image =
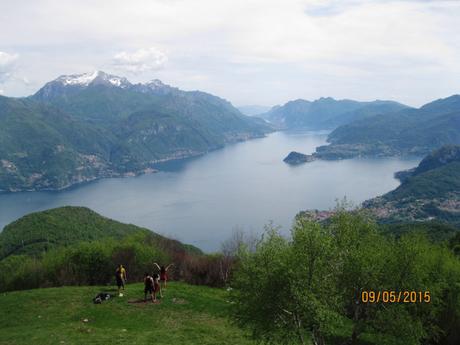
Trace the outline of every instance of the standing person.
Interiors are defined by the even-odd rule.
[[[167,285],[168,275],[168,273],[167,273],[170,267],[174,265],[172,264],[171,264],[165,267],[166,266],[159,266],[158,263],[154,263],[155,266],[159,269],[160,273],[160,280],[163,284],[163,288],[166,289]]]
[[[147,302],[147,294],[149,294],[153,304],[155,302],[154,295],[154,280],[152,276],[148,273],[145,273],[144,278],[144,302]]]
[[[124,295],[121,293],[121,289],[125,290],[125,284],[127,277],[126,271],[124,267],[120,264],[117,268],[115,273],[116,281],[118,289],[118,293],[119,297],[122,297]]]
[[[159,293],[161,298],[163,298],[161,287],[159,280],[160,278],[158,274],[156,272],[153,276],[153,301],[156,302],[157,300],[157,293]]]

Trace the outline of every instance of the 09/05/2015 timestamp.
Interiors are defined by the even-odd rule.
[[[360,300],[364,303],[431,303],[431,296],[430,291],[393,291],[389,290],[377,291],[369,290],[365,290],[361,292]]]

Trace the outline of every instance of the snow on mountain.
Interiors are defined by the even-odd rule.
[[[125,88],[131,86],[131,83],[125,78],[107,74],[107,73],[100,71],[96,71],[88,73],[71,75],[63,75],[56,79],[56,82],[58,82],[65,86],[80,86],[85,87],[91,84],[107,84],[112,85],[118,87]]]
[[[165,95],[174,92],[179,92],[178,88],[172,87],[161,82],[160,80],[156,79],[143,83],[139,83],[133,84],[126,78],[113,75],[100,71],[95,71],[93,72],[79,74],[63,75],[54,80],[47,83],[39,90],[36,93],[33,97],[42,101],[46,101],[52,98],[61,96],[66,94],[71,95],[81,89],[96,86],[103,86],[124,89],[147,94],[152,93],[161,95]]]
[[[49,83],[55,83],[64,86],[75,86],[86,87],[90,85],[96,85],[100,84],[111,85],[117,87],[126,88],[135,87],[143,92],[156,91],[169,91],[178,89],[165,84],[160,79],[154,79],[145,83],[131,84],[126,78],[108,74],[101,71],[95,71],[87,73],[67,75],[63,75]]]
[[[93,71],[95,72],[81,74],[77,75],[63,75],[56,79],[56,81],[61,83],[64,85],[77,85],[86,86],[90,84],[98,75],[99,71]]]
[[[158,79],[156,79],[143,83],[139,83],[135,85],[134,84],[135,91],[136,90],[143,93],[147,93],[166,94],[177,91],[179,91],[179,89],[165,84]]]

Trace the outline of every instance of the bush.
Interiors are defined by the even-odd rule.
[[[41,287],[72,285],[104,285],[114,283],[114,276],[117,265],[122,264],[126,267],[130,280],[139,281],[143,279],[144,272],[153,272],[155,261],[169,261],[171,256],[157,248],[149,239],[149,234],[142,233],[137,235],[127,237],[121,240],[107,239],[99,241],[85,242],[66,247],[62,247],[45,252],[40,256],[33,257],[24,255],[12,256],[0,261],[0,269],[2,273],[0,277],[0,291],[19,290]]]
[[[186,257],[181,266],[183,280],[189,284],[198,285],[206,285],[214,287],[224,287],[226,284],[226,280],[223,271],[223,267],[225,260],[224,255],[219,254],[205,256],[193,257],[192,256]]]
[[[144,232],[137,232],[119,240],[107,238],[97,241],[79,243],[66,247],[55,248],[36,256],[17,255],[8,257],[0,261],[0,291],[21,290],[42,287],[73,285],[98,285],[115,284],[115,268],[120,264],[124,265],[127,271],[128,281],[142,281],[145,272],[152,273],[158,271],[153,262],[166,265],[175,263],[168,273],[171,280],[183,280],[191,284],[219,287],[225,286],[230,276],[234,261],[234,256],[217,254],[213,255],[204,255],[196,250],[189,252],[180,242],[166,239],[157,235]]]

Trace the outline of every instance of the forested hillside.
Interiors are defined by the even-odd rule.
[[[455,144],[460,144],[460,95],[455,95],[450,97],[432,102],[417,109],[403,109],[399,111],[357,120],[336,128],[328,137],[329,145],[317,148],[315,156],[322,159],[336,159],[356,157],[394,156],[407,155],[424,155],[444,145]]]
[[[124,224],[102,216],[87,208],[81,207],[62,207],[27,215],[6,226],[0,234],[0,290],[18,290],[48,286],[97,284],[106,284],[112,281],[115,267],[120,264],[125,265],[130,272],[131,279],[141,280],[145,271],[152,271],[154,262],[169,263],[176,261],[177,271],[173,276],[189,279],[187,272],[194,269],[188,260],[199,261],[203,254],[200,249],[160,235],[147,229],[129,224]]]
[[[381,221],[390,222],[408,222],[434,219],[448,222],[460,226],[460,146],[445,146],[433,152],[422,160],[418,167],[409,171],[395,174],[401,177],[402,183],[398,188],[382,196],[366,201],[363,206],[372,211]]]
[[[79,183],[103,177],[131,175],[149,171],[156,162],[199,155],[221,147],[227,143],[263,136],[272,130],[263,120],[244,116],[228,102],[215,96],[199,91],[187,92],[165,85],[157,80],[144,84],[132,84],[125,79],[100,72],[90,74],[63,76],[47,84],[34,95],[25,99],[0,97],[0,191],[20,191],[24,190],[61,189]]]
[[[179,249],[187,249],[199,253],[200,251],[196,248],[192,250],[192,246],[187,246],[154,233],[149,230],[130,224],[124,224],[102,216],[85,207],[72,207],[68,206],[29,214],[7,225],[0,234],[0,260],[10,255],[18,255],[23,254],[35,256],[54,248],[72,245],[77,243],[103,240],[108,238],[119,239],[138,233],[147,233],[155,237],[160,241],[171,241],[171,246],[175,246]]]

